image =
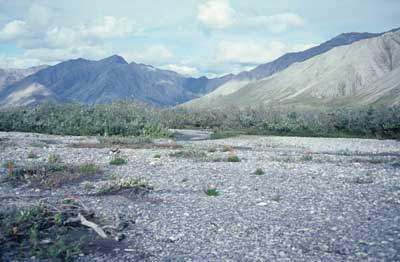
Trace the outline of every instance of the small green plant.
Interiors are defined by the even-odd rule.
[[[161,155],[160,154],[156,154],[155,156],[154,154],[154,158],[159,159],[161,158]]]
[[[30,151],[27,156],[27,158],[32,159],[37,159],[38,157],[38,156],[35,152],[31,151]]]
[[[122,158],[115,158],[110,161],[110,165],[114,165],[118,166],[120,165],[124,165],[128,162],[124,159]]]
[[[220,195],[219,191],[215,188],[207,188],[205,192],[207,196],[211,197],[215,197]]]
[[[354,178],[353,178],[352,182],[356,184],[361,184],[359,185],[366,184],[370,184],[374,183],[374,179],[372,174],[370,173],[368,173],[362,176],[360,175]]]
[[[75,171],[81,174],[88,175],[93,175],[99,172],[100,170],[95,164],[91,163],[87,163],[85,164],[77,165],[75,169],[77,170]]]
[[[348,149],[344,149],[346,150],[341,150],[337,152],[337,155],[344,156],[351,156],[354,154]]]
[[[48,157],[48,162],[53,164],[58,163],[62,162],[61,161],[61,157],[58,155],[54,154],[50,154]]]
[[[233,147],[229,145],[224,145],[222,149],[222,152],[229,152],[233,151]]]
[[[272,197],[271,200],[275,202],[281,202],[282,201],[282,197],[280,195],[276,195]]]
[[[260,176],[265,174],[265,171],[263,169],[259,168],[257,168],[255,172],[252,174]]]
[[[82,182],[83,189],[86,191],[91,191],[95,189],[96,188],[92,183],[88,182],[84,182],[83,184]]]
[[[305,154],[301,156],[300,161],[306,162],[307,161],[311,161],[313,160],[313,156],[310,154]]]
[[[11,160],[6,161],[2,166],[4,167],[2,168],[11,169],[15,167],[15,161]]]
[[[26,258],[33,256],[45,261],[70,261],[81,252],[82,241],[75,241],[71,244],[64,239],[70,239],[72,235],[77,233],[72,233],[71,227],[77,227],[74,231],[79,230],[83,233],[84,228],[71,224],[67,226],[63,223],[69,218],[74,218],[78,212],[88,216],[88,214],[79,203],[57,203],[49,205],[42,202],[37,205],[17,210],[2,211],[0,214],[0,237],[1,235],[0,255],[14,249],[13,254],[17,256],[15,261],[26,261],[22,258]]]
[[[199,159],[206,158],[207,156],[208,155],[204,152],[196,150],[187,150],[183,151],[179,151],[169,154],[170,157],[182,158],[186,158]]]
[[[232,156],[228,156],[227,161],[228,162],[240,162],[240,158],[236,155],[230,155]]]
[[[150,190],[152,187],[143,181],[140,180],[135,178],[129,177],[127,178],[123,178],[116,180],[109,181],[100,186],[96,191],[97,196],[98,195],[104,195],[115,194],[123,190],[136,189]]]
[[[217,151],[216,147],[210,147],[208,150],[208,152],[213,153]]]

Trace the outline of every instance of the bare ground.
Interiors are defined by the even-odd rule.
[[[130,225],[125,229],[126,238],[122,242],[100,241],[94,234],[91,240],[92,247],[83,250],[77,261],[400,261],[400,141],[375,140],[245,136],[219,140],[179,141],[179,147],[172,141],[156,141],[160,146],[129,148],[123,146],[101,147],[74,147],[70,145],[99,143],[95,137],[69,137],[42,135],[26,133],[0,133],[0,164],[10,160],[22,166],[47,161],[49,155],[56,154],[65,164],[92,163],[102,168],[103,173],[90,182],[96,186],[109,180],[131,177],[140,179],[155,188],[147,192],[127,191],[101,196],[90,194],[82,181],[49,190],[25,185],[14,187],[6,183],[0,184],[0,209],[26,206],[40,199],[47,201],[73,196],[83,202],[101,216],[111,220],[118,214]],[[119,156],[127,161],[126,165],[110,166],[109,161],[114,158],[117,147],[120,151]],[[219,195],[214,197],[207,196],[205,190],[215,188]],[[228,156],[236,155],[240,162],[227,162]],[[7,169],[1,167],[0,176],[7,176]],[[27,158],[32,151],[39,157],[34,159]],[[262,169],[265,174],[255,175],[256,169]]]

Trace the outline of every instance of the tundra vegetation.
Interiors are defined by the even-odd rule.
[[[32,132],[63,135],[90,135],[160,137],[167,137],[171,136],[167,129],[182,129],[186,128],[199,129],[208,129],[214,131],[213,138],[221,138],[243,134],[297,136],[340,137],[354,137],[400,139],[400,107],[361,107],[353,108],[347,107],[327,109],[289,109],[264,107],[240,109],[235,108],[208,110],[199,110],[180,108],[167,109],[157,108],[131,103],[112,103],[114,104],[88,106],[75,104],[61,105],[46,104],[35,108],[9,108],[0,110],[0,131],[11,131]],[[102,141],[109,143],[123,143],[127,141]]]

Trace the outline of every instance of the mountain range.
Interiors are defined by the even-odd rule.
[[[132,63],[128,64],[122,57],[115,55],[102,60],[94,61],[82,59],[70,60],[41,70],[7,86],[0,92],[0,104],[4,106],[31,106],[39,104],[44,101],[52,101],[58,103],[81,103],[86,104],[107,103],[120,100],[141,102],[161,106],[170,106],[179,104],[200,96],[211,91],[223,82],[230,79],[229,75],[224,77],[211,79],[205,77],[197,78],[186,77],[172,71],[159,69],[148,65]]]
[[[388,32],[375,34],[369,33],[350,33],[342,34],[320,45],[301,52],[288,53],[273,61],[259,66],[252,70],[235,75],[231,74],[217,78],[201,77],[197,78],[184,76],[172,71],[159,69],[148,65],[127,62],[121,57],[116,55],[97,61],[82,59],[69,60],[53,66],[42,66],[26,69],[0,70],[0,107],[19,106],[33,106],[49,101],[60,103],[77,103],[88,104],[107,103],[120,100],[141,102],[159,106],[174,106],[182,104],[186,107],[201,108],[235,106],[248,106],[262,104],[298,105],[304,107],[323,106],[352,103],[367,104],[376,103],[394,105],[399,103],[399,33],[399,28]]]
[[[351,44],[336,47],[326,52],[301,62],[293,64],[286,69],[267,77],[257,80],[251,80],[243,85],[236,83],[232,80],[207,95],[189,102],[186,106],[197,108],[213,108],[234,106],[245,107],[252,105],[281,105],[309,108],[340,105],[373,104],[400,105],[399,89],[400,71],[400,30],[398,31],[390,32],[371,38],[360,40]]]
[[[47,67],[46,65],[40,65],[42,66],[37,66],[24,69],[0,69],[0,91],[5,87],[18,81]]]

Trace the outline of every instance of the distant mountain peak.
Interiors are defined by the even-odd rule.
[[[102,62],[112,63],[121,64],[128,64],[126,60],[122,57],[118,55],[113,55],[109,57],[101,60],[99,61]]]

